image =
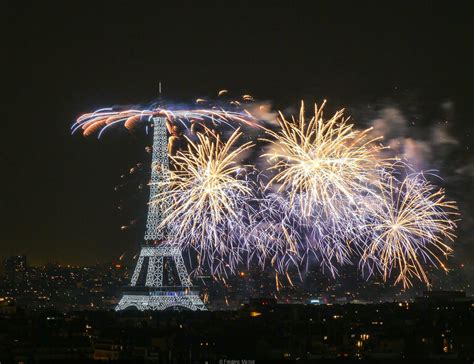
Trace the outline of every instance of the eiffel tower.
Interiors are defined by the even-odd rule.
[[[169,168],[169,162],[167,146],[168,142],[166,123],[166,117],[153,117],[153,143],[150,194],[145,237],[131,280],[130,286],[126,287],[122,297],[115,309],[117,311],[129,308],[135,308],[141,311],[148,310],[160,310],[186,308],[192,310],[207,310],[197,291],[194,290],[180,250],[174,247],[165,246],[161,243],[168,238],[168,229],[159,229],[163,216],[162,207],[158,204],[151,204],[151,199],[161,191],[157,183],[167,177],[166,172]]]

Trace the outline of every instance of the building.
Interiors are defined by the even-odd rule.
[[[16,284],[22,283],[25,281],[27,268],[27,261],[25,255],[20,255],[16,256],[9,257],[4,260],[4,266],[6,278],[8,282]]]

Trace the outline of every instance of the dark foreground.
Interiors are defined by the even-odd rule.
[[[204,312],[179,312],[143,313],[131,311],[121,313],[89,311],[62,313],[51,311],[27,312],[12,306],[0,306],[0,362],[116,360],[130,361],[169,362],[251,363],[267,360],[333,361],[338,360],[396,361],[404,358],[435,362],[447,360],[451,362],[471,362],[474,357],[474,302],[468,299],[461,302],[437,302],[391,303],[376,305],[277,305],[269,300],[256,301],[236,311]]]

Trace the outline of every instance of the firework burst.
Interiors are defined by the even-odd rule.
[[[198,253],[200,267],[205,265],[211,268],[212,273],[222,273],[227,270],[234,271],[236,266],[242,259],[245,237],[244,229],[248,226],[247,218],[250,207],[249,202],[253,194],[252,184],[247,177],[247,169],[238,163],[243,152],[254,146],[250,142],[235,146],[242,133],[237,129],[226,142],[221,141],[220,136],[215,134],[198,134],[199,144],[189,140],[187,151],[180,152],[172,158],[174,170],[170,172],[168,179],[160,183],[161,193],[155,197],[154,203],[163,203],[165,217],[161,224],[162,229],[167,226],[171,229],[169,243],[184,249],[193,249]]]
[[[323,120],[323,112],[324,104],[319,108],[315,104],[315,115],[308,122],[304,117],[304,104],[302,103],[298,121],[293,118],[289,121],[280,113],[279,123],[280,131],[265,130],[267,134],[272,137],[269,141],[274,151],[264,154],[271,164],[270,169],[277,172],[268,185],[279,185],[278,192],[287,191],[292,205],[296,204],[304,215],[309,217],[315,208],[321,208],[329,215],[335,214],[339,216],[346,207],[355,204],[355,196],[365,189],[380,162],[377,158],[377,153],[381,148],[376,142],[379,138],[369,138],[368,134],[371,129],[360,131],[354,129],[343,116],[343,110],[338,111],[327,121]]]
[[[377,176],[377,170],[387,162],[379,158],[379,151],[383,148],[376,142],[381,138],[369,138],[370,129],[360,131],[354,129],[343,116],[343,110],[338,111],[328,120],[323,119],[324,103],[320,108],[316,104],[314,115],[308,122],[305,118],[304,106],[302,102],[299,118],[288,120],[280,113],[278,131],[266,130],[271,139],[264,139],[270,142],[271,151],[265,154],[271,165],[269,169],[275,173],[267,185],[267,189],[276,185],[276,193],[271,193],[272,198],[279,206],[279,210],[285,217],[277,220],[278,227],[285,221],[291,220],[291,225],[298,233],[280,235],[285,239],[275,239],[283,242],[292,236],[293,246],[299,247],[297,256],[299,262],[308,268],[310,261],[316,261],[334,277],[337,273],[337,266],[350,263],[352,251],[350,246],[359,231],[360,214],[358,207],[361,198],[370,191],[370,185]],[[292,259],[285,261],[291,263],[296,261],[292,254]]]
[[[360,263],[363,268],[367,268],[370,274],[378,271],[386,282],[393,272],[396,276],[395,283],[402,283],[404,287],[410,287],[414,277],[429,285],[429,280],[424,264],[429,264],[446,269],[439,256],[448,256],[452,251],[445,241],[453,241],[456,224],[451,218],[458,215],[456,205],[453,201],[447,201],[443,190],[435,188],[432,184],[428,182],[423,174],[413,174],[406,176],[401,182],[391,174],[384,174],[378,184],[378,193],[371,198],[371,203],[367,205],[369,220],[362,228],[368,233],[362,238],[367,241],[363,251]]]
[[[187,147],[172,157],[173,169],[162,174],[166,177],[158,183],[159,191],[152,203],[161,205],[164,217],[159,228],[169,230],[169,238],[162,243],[197,253],[198,263],[195,273],[207,267],[213,275],[222,278],[229,273],[235,273],[240,264],[255,262],[263,268],[269,265],[276,271],[275,282],[280,285],[279,274],[288,276],[289,267],[307,271],[315,261],[335,278],[339,266],[357,261],[364,275],[380,274],[386,282],[394,275],[396,283],[410,288],[415,278],[429,285],[427,266],[432,265],[446,269],[441,258],[453,252],[448,242],[454,239],[456,204],[446,200],[443,190],[437,189],[421,174],[404,174],[404,179],[397,179],[397,166],[382,156],[381,137],[371,137],[371,129],[357,130],[344,118],[342,109],[328,119],[323,118],[324,103],[319,107],[315,104],[314,115],[310,120],[305,119],[303,102],[298,118],[287,119],[279,113],[279,130],[264,129],[270,149],[261,156],[269,162],[268,170],[272,176],[258,189],[253,166],[244,166],[239,162],[254,143],[239,143],[242,133],[235,125],[261,127],[250,113],[238,110],[240,103],[235,100],[233,112],[217,108],[186,110],[173,110],[158,108],[118,111],[106,108],[81,116],[72,127],[72,133],[81,131],[86,136],[98,133],[99,138],[110,126],[121,125],[130,130],[142,123],[149,126],[155,117],[161,116],[174,125],[181,125],[190,130],[192,139],[186,137]],[[225,142],[220,136],[227,126],[235,131]],[[251,95],[243,95],[243,101],[253,101]],[[205,100],[199,98],[198,103],[207,104]]]

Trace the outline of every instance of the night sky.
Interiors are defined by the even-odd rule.
[[[441,122],[447,125],[452,147],[428,167],[441,169],[449,194],[459,202],[463,218],[455,263],[461,261],[472,268],[474,253],[472,234],[474,156],[472,142],[473,29],[472,24],[472,1],[447,2],[439,5],[428,1],[406,2],[365,2],[358,6],[339,1],[321,3],[319,8],[294,7],[293,2],[274,1],[262,7],[210,5],[170,7],[162,4],[175,2],[92,2],[88,5],[82,2],[10,1],[3,7],[6,50],[2,58],[8,63],[2,68],[8,82],[3,88],[9,95],[4,106],[8,115],[2,119],[2,179],[0,257],[26,253],[31,264],[49,262],[90,264],[115,259],[123,252],[136,252],[143,231],[120,231],[127,217],[118,213],[116,206],[121,196],[113,190],[130,166],[147,158],[143,148],[150,142],[124,132],[113,131],[100,140],[69,135],[69,128],[79,115],[106,106],[146,103],[156,97],[158,81],[162,81],[166,98],[182,102],[191,102],[198,97],[207,97],[226,87],[236,95],[249,93],[259,100],[268,100],[277,108],[295,107],[302,98],[309,102],[328,100],[330,110],[346,106],[358,125],[368,125],[385,106],[396,107],[410,123],[416,118],[416,136],[425,139],[424,131]]]

